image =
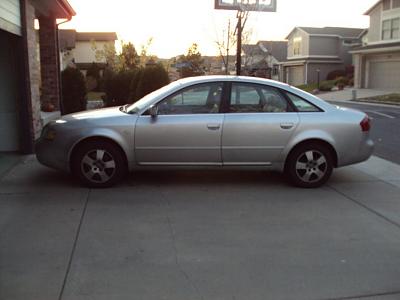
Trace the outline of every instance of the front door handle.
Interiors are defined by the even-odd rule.
[[[293,128],[294,124],[295,123],[281,123],[280,126],[282,129],[289,129]]]
[[[207,124],[207,128],[211,130],[217,130],[219,129],[221,125],[219,124]]]

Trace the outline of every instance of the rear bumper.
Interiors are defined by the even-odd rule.
[[[339,160],[338,165],[338,167],[347,166],[347,165],[359,163],[365,161],[369,159],[373,153],[374,149],[374,142],[369,137],[360,143],[359,147],[353,150],[354,149],[348,149],[345,151],[351,151],[351,155],[347,156],[344,160]]]

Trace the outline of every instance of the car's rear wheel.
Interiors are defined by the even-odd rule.
[[[333,162],[332,155],[328,147],[317,143],[312,143],[310,144],[303,144],[294,149],[290,154],[287,161],[285,171],[291,183],[297,186],[307,188],[314,188],[323,185],[331,176],[333,168]]]
[[[80,145],[74,154],[72,164],[72,172],[85,186],[98,188],[109,187],[120,181],[125,173],[127,168],[123,154],[120,149],[113,144],[107,141],[92,141]]]

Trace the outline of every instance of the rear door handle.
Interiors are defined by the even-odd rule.
[[[282,129],[289,129],[293,128],[294,124],[295,123],[281,123],[280,126]]]
[[[219,124],[207,124],[207,128],[211,130],[217,130],[219,129],[221,125]]]

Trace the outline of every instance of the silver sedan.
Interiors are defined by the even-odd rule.
[[[127,171],[151,167],[205,166],[209,167],[248,166],[283,171],[294,185],[302,187],[318,187],[328,180],[334,168],[365,161],[372,155],[373,143],[369,135],[370,121],[367,115],[361,112],[333,106],[314,96],[286,84],[258,78],[223,76],[212,76],[183,79],[172,83],[146,96],[134,104],[83,112],[67,115],[45,126],[36,145],[36,156],[43,165],[65,171],[70,171],[83,183],[91,187],[108,187],[119,181]]]

